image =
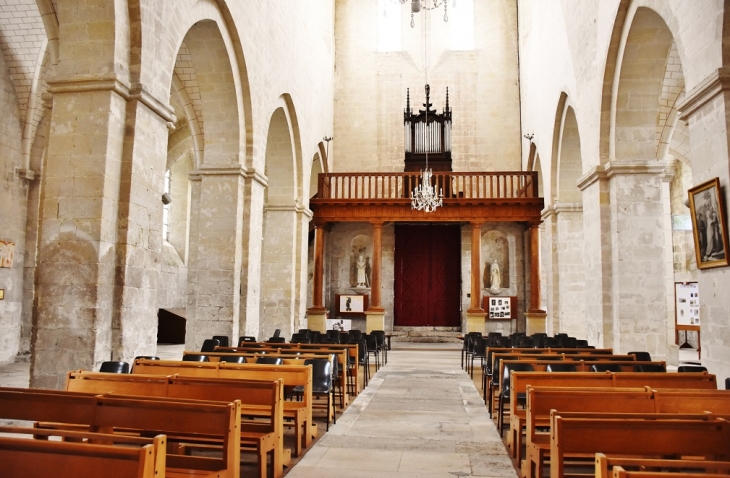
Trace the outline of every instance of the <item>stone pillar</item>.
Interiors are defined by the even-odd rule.
[[[186,340],[186,349],[198,350],[205,339],[217,335],[234,336],[239,329],[242,256],[243,170],[239,167],[205,167],[191,173],[191,177],[199,184],[194,186],[195,194],[191,206],[197,206],[191,215],[191,235],[188,271],[188,292]]]
[[[600,348],[613,348],[613,303],[611,299],[613,279],[611,259],[613,238],[611,232],[609,181],[603,165],[593,169],[578,181],[578,187],[582,190],[583,199],[584,247],[585,307],[586,337],[590,344]]]
[[[314,223],[314,272],[312,288],[313,292],[312,305],[307,311],[308,327],[314,331],[319,331],[323,333],[327,330],[326,320],[328,316],[328,311],[323,305],[323,287],[325,230],[322,224]]]
[[[365,313],[366,317],[366,332],[369,333],[373,330],[384,330],[385,309],[381,306],[382,254],[382,232],[383,222],[372,223],[373,229],[373,255],[371,267],[371,295],[368,308]]]
[[[173,124],[175,120],[172,108],[159,102],[139,85],[135,85],[130,91],[127,107],[126,135],[122,159],[117,238],[115,301],[112,318],[112,359],[132,362],[135,356],[156,353],[157,335],[157,287],[159,272],[159,256],[162,250],[162,225],[163,207],[161,196],[164,191],[168,136],[168,123]]]
[[[241,292],[239,322],[239,335],[253,336],[263,340],[267,337],[260,337],[260,324],[261,272],[263,217],[263,213],[265,193],[268,183],[267,179],[254,169],[247,169],[244,173],[244,197],[242,247],[241,286]]]
[[[705,78],[698,81],[696,86],[687,85],[689,91],[685,97],[685,102],[679,106],[680,118],[688,123],[691,143],[690,158],[692,166],[694,185],[698,185],[715,177],[719,177],[721,187],[724,191],[723,197],[726,214],[730,213],[730,146],[728,142],[728,132],[730,128],[730,68],[720,68]],[[728,340],[727,313],[730,306],[730,296],[727,292],[727,285],[730,280],[730,267],[725,267],[699,270],[698,275],[700,302],[702,364],[719,377],[730,377],[730,340]]]
[[[486,313],[481,306],[481,231],[482,223],[473,222],[471,225],[471,246],[470,301],[470,307],[467,311],[467,333],[472,332],[484,332]]]
[[[262,296],[260,314],[260,325],[264,330],[264,335],[271,335],[275,329],[280,329],[282,336],[290,337],[294,331],[295,277],[296,248],[298,244],[297,229],[297,207],[293,205],[282,205],[268,204],[265,208],[264,242],[262,253],[261,286]]]
[[[539,225],[531,225],[530,230],[530,309],[525,313],[526,319],[526,334],[530,335],[537,332],[545,332],[546,328],[545,324],[546,318],[546,312],[540,309],[540,279],[539,256]]]
[[[549,313],[551,318],[546,321],[546,333],[551,336],[560,331],[560,310],[561,301],[560,288],[559,259],[558,251],[560,238],[558,232],[558,217],[554,205],[549,205],[542,211],[542,222],[543,231],[541,245],[541,273],[544,285],[542,291],[546,306],[546,313]]]
[[[112,359],[112,317],[115,304],[115,276],[117,248],[117,231],[126,109],[125,86],[113,81],[108,82],[84,82],[83,88],[70,82],[50,84],[53,100],[47,159],[42,180],[44,196],[40,206],[35,309],[35,329],[32,340],[31,388],[62,388],[67,371],[77,369],[97,370],[101,362]]]

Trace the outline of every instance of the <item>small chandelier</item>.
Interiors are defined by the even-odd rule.
[[[432,183],[432,170],[428,168],[426,159],[426,169],[421,170],[421,179],[420,183],[411,194],[411,201],[412,209],[417,210],[423,210],[426,212],[434,212],[436,208],[443,205],[443,189],[435,187]]]
[[[444,22],[448,22],[447,0],[432,0],[432,4],[433,5],[429,6],[429,0],[411,0],[411,20],[410,25],[413,29],[415,27],[414,14],[419,13],[422,9],[427,10],[434,10],[438,8],[442,5],[444,6]],[[410,0],[398,0],[402,6]]]

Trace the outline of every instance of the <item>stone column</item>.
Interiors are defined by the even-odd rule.
[[[155,354],[157,345],[157,287],[159,272],[159,256],[162,250],[162,227],[163,207],[161,196],[164,191],[168,136],[168,124],[174,124],[175,118],[171,107],[158,101],[138,84],[130,89],[127,107],[126,136],[122,155],[115,280],[115,305],[112,311],[112,359],[132,362],[135,356]]]
[[[198,197],[193,199],[192,206],[198,206],[191,216],[191,235],[188,271],[189,294],[187,308],[186,349],[191,350],[199,349],[205,339],[217,335],[225,335],[237,339],[236,333],[239,329],[242,256],[243,172],[240,167],[205,167],[190,174],[200,184],[193,187]],[[197,231],[196,237],[192,237],[193,231]]]
[[[687,85],[689,91],[685,97],[685,102],[679,106],[680,118],[688,123],[691,142],[690,158],[692,167],[694,185],[698,185],[715,177],[719,178],[723,192],[724,208],[727,216],[730,212],[730,146],[728,142],[728,131],[730,131],[730,69],[726,67],[719,69],[697,82],[696,86]],[[730,305],[730,296],[727,292],[727,285],[730,280],[730,267],[709,268],[698,272],[701,330],[702,364],[719,377],[730,377],[730,340],[728,340],[728,309]]]
[[[526,334],[530,335],[537,332],[544,332],[546,329],[545,323],[546,319],[546,312],[540,309],[540,279],[539,256],[539,225],[531,225],[530,230],[530,309],[525,313],[526,319]]]
[[[244,205],[243,212],[242,257],[240,294],[239,335],[251,336],[263,339],[260,335],[261,272],[263,217],[263,213],[265,193],[268,183],[267,178],[254,169],[248,168],[244,173]]]
[[[583,199],[584,249],[585,309],[586,338],[590,344],[600,348],[613,348],[613,303],[611,299],[613,279],[611,263],[613,237],[611,233],[610,199],[608,178],[603,166],[597,166],[580,179],[577,186],[582,191]]]
[[[384,330],[385,309],[381,306],[381,286],[382,254],[382,232],[383,222],[372,223],[373,229],[373,255],[371,267],[371,295],[368,308],[365,313],[366,317],[366,332],[369,333],[373,330]]]
[[[31,388],[62,388],[67,371],[77,369],[97,370],[101,362],[112,359],[112,318],[115,301],[115,277],[117,246],[117,231],[126,109],[125,86],[113,80],[96,82],[92,80],[76,87],[72,81],[52,83],[50,87],[53,98],[47,160],[42,180],[44,193],[39,212],[39,235],[37,259],[37,283],[35,305],[35,329],[32,340]]]
[[[315,241],[314,246],[314,272],[312,288],[313,292],[312,305],[307,311],[308,326],[311,330],[323,332],[327,331],[326,320],[328,316],[328,311],[323,305],[324,250],[325,238],[325,230],[322,224],[314,224]]]
[[[481,306],[481,231],[482,223],[475,222],[471,224],[471,246],[470,301],[470,307],[467,311],[467,333],[472,332],[484,332],[486,313]]]

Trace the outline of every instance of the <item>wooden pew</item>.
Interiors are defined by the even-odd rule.
[[[98,433],[85,431],[58,429],[43,429],[35,427],[13,426],[0,426],[0,437],[17,439],[30,440],[34,439],[48,442],[52,437],[65,442],[111,446],[121,446],[127,449],[132,448],[151,447],[152,453],[152,471],[154,477],[165,477],[167,439],[165,435],[159,435],[152,437],[143,437],[118,434]]]
[[[534,359],[529,355],[519,359],[500,360],[499,365],[499,371],[502,382],[505,381],[504,371],[507,365],[520,364],[530,364],[535,372],[546,372],[548,366],[557,362],[562,363],[569,363],[575,367],[577,372],[590,372],[593,365],[610,365],[619,367],[622,372],[633,372],[636,365],[640,363],[646,365],[655,365],[663,367],[666,371],[666,364],[664,361],[642,362],[637,362],[633,360],[624,360],[624,356],[600,356],[600,360],[586,361],[576,356],[567,356],[563,355],[561,361]],[[491,412],[497,412],[500,433],[502,430],[501,424],[504,411],[504,402],[501,396],[503,388],[505,384],[501,382],[500,389],[495,391],[497,400],[492,397],[492,407],[497,406]],[[509,411],[518,410],[513,407],[514,401],[511,395]]]
[[[645,471],[626,471],[620,465],[613,468],[612,477],[615,478],[727,478],[727,474],[695,473],[684,473],[656,471],[657,472]]]
[[[155,448],[150,444],[137,448],[79,443],[0,437],[0,477],[36,477],[75,478],[162,478],[166,475],[155,475]]]
[[[614,466],[638,468],[644,469],[649,468],[661,468],[663,471],[661,476],[665,478],[671,478],[674,474],[665,477],[665,471],[671,471],[676,472],[681,470],[683,473],[675,475],[678,478],[688,478],[688,474],[683,472],[687,470],[702,471],[701,474],[694,473],[689,475],[701,476],[704,478],[709,478],[719,473],[725,478],[730,474],[730,461],[717,461],[682,459],[665,459],[635,458],[631,457],[607,455],[603,453],[596,453],[595,458],[595,478],[612,478]]]
[[[550,477],[555,478],[564,478],[565,455],[604,453],[651,457],[656,456],[662,457],[674,455],[702,457],[706,459],[726,461],[730,458],[730,423],[724,420],[715,418],[708,414],[699,415],[623,414],[594,414],[566,413],[553,411],[551,419]]]
[[[510,428],[508,438],[508,446],[512,456],[519,466],[521,461],[522,433],[526,424],[526,412],[517,408],[517,394],[526,393],[528,384],[534,387],[554,387],[593,388],[599,387],[612,388],[634,388],[643,389],[648,386],[654,388],[705,390],[717,390],[716,377],[705,372],[699,373],[639,373],[621,372],[617,373],[607,372],[555,372],[551,373],[541,372],[515,372],[510,376],[511,386],[510,409],[515,410],[510,417]]]
[[[39,428],[63,428],[65,423],[75,427],[82,426],[92,432],[114,433],[122,429],[125,434],[137,432],[154,435],[165,434],[168,440],[168,454],[166,458],[166,477],[202,477],[237,478],[240,474],[240,402],[212,402],[158,398],[150,399],[135,397],[112,397],[82,393],[49,390],[0,388],[0,418],[39,422]],[[200,442],[214,440],[220,444],[221,457],[186,456],[170,453],[172,442],[184,444]]]
[[[241,401],[241,416],[255,416],[266,420],[253,422],[242,420],[240,432],[240,443],[243,450],[252,449],[257,454],[259,477],[267,477],[267,454],[272,453],[272,466],[276,477],[283,475],[283,465],[291,460],[283,445],[283,384],[282,380],[266,381],[238,380],[146,375],[112,374],[79,371],[68,373],[66,390],[77,392],[122,394],[126,395],[190,399],[230,402],[236,400]]]
[[[541,477],[543,466],[550,452],[550,433],[537,433],[537,428],[549,425],[551,411],[570,412],[576,411],[591,412],[624,413],[654,413],[655,409],[652,392],[648,389],[625,389],[603,388],[587,389],[563,388],[549,388],[528,386],[527,391],[526,432],[526,458],[522,467],[522,475],[529,477]],[[521,449],[515,449],[521,445],[521,440],[516,440],[515,448],[510,451],[517,454],[517,464],[520,465]]]
[[[282,343],[278,344],[264,343],[248,343],[235,347],[217,347],[215,353],[209,355],[211,359],[219,353],[240,354],[265,352],[267,356],[273,353],[280,354],[282,358],[298,354],[302,356],[312,354],[312,358],[318,356],[332,354],[336,354],[340,365],[340,382],[344,389],[347,382],[348,357],[351,361],[353,368],[352,372],[355,394],[361,391],[361,382],[359,377],[358,344],[302,344]],[[349,406],[350,398],[344,390],[340,395],[342,408]]]
[[[293,420],[297,445],[296,452],[298,456],[302,448],[309,448],[316,433],[316,426],[313,422],[312,415],[312,366],[296,365],[287,365],[277,366],[273,365],[239,364],[220,362],[191,362],[136,359],[132,371],[132,375],[178,375],[184,377],[217,378],[225,378],[249,380],[273,380],[282,379],[284,386],[304,386],[302,401],[284,401],[283,418]]]

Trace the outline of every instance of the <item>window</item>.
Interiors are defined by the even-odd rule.
[[[169,234],[170,232],[169,227],[170,203],[163,205],[163,216],[162,233],[164,241],[169,241]],[[168,169],[165,174],[164,185],[164,193],[169,195],[171,188],[171,173]]]
[[[474,50],[474,45],[475,41],[474,34],[474,0],[453,0],[448,3],[448,13],[450,28],[450,46],[452,51],[465,51]]]
[[[377,48],[377,52],[392,52],[401,50],[401,14],[403,9],[398,1],[390,0],[378,0],[377,39],[378,43]]]

